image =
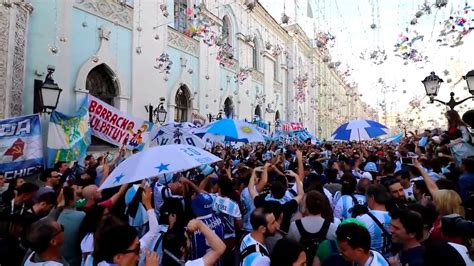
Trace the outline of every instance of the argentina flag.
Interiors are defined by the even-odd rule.
[[[89,123],[88,100],[86,96],[75,115],[77,116],[69,116],[54,110],[51,115],[48,130],[47,153],[47,163],[48,167],[53,167],[56,162],[61,161],[69,162],[77,160],[81,165],[86,155],[87,149],[91,141],[91,135]]]

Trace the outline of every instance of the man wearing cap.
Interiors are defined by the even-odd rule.
[[[213,202],[212,196],[202,190],[201,192],[196,192],[191,202],[191,208],[197,219],[201,221],[221,239],[224,239],[224,227],[220,218],[217,217],[213,212]],[[210,247],[206,242],[206,238],[201,231],[195,231],[192,236],[191,242],[191,246],[190,259],[193,260],[198,259],[204,256]],[[219,263],[215,265],[221,265],[220,261]]]

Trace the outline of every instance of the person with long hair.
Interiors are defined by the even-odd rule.
[[[470,134],[465,123],[461,119],[458,112],[454,110],[450,110],[446,112],[446,116],[448,123],[448,134],[450,142],[447,145],[451,152],[454,158],[456,165],[460,167],[461,160],[470,156],[474,156],[474,146],[469,143],[471,139]]]
[[[433,202],[439,215],[433,226],[431,233],[430,238],[434,240],[444,240],[455,243],[460,244],[464,244],[466,240],[461,237],[454,238],[445,236],[442,231],[441,217],[451,214],[458,214],[463,217],[465,216],[465,211],[462,205],[461,199],[458,193],[453,190],[441,189],[436,191],[433,195]]]

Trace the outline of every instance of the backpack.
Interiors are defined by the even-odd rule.
[[[382,235],[383,243],[381,252],[384,257],[391,252],[392,244],[392,240],[391,235],[385,228],[379,220],[369,211],[367,214],[381,230],[382,231]]]
[[[239,253],[239,265],[242,265],[243,262],[246,257],[253,253],[257,253],[255,252],[261,253],[261,255],[265,256],[270,258],[270,255],[264,246],[258,243],[248,246],[243,250]]]
[[[330,226],[331,222],[325,219],[321,228],[318,232],[314,233],[310,233],[305,230],[302,223],[301,219],[295,221],[295,224],[301,237],[300,239],[300,243],[304,248],[307,258],[308,265],[312,265],[313,260],[319,245],[322,241],[326,240],[326,236]]]

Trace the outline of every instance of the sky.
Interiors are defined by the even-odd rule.
[[[341,61],[341,67],[347,66],[352,69],[350,79],[357,83],[359,92],[363,94],[362,100],[382,113],[381,105],[385,101],[388,115],[401,113],[402,118],[412,118],[416,113],[423,121],[444,119],[442,115],[446,108],[436,104],[428,105],[422,80],[433,71],[445,81],[441,87],[438,99],[449,101],[449,92],[454,91],[456,95],[463,98],[469,96],[464,79],[460,80],[469,70],[474,69],[474,53],[468,54],[468,47],[474,47],[474,31],[463,38],[463,44],[455,47],[441,46],[437,40],[445,38],[440,36],[444,21],[457,14],[467,19],[474,19],[474,11],[467,14],[457,13],[465,7],[466,0],[448,0],[445,7],[437,8],[433,5],[435,1],[427,1],[431,6],[431,14],[424,12],[415,25],[409,24],[426,0],[259,0],[259,1],[276,20],[280,22],[283,11],[290,17],[292,22],[297,21],[312,39],[315,31],[329,32],[335,36],[334,46],[330,49],[333,61]],[[414,41],[412,47],[421,53],[424,59],[420,62],[401,59],[395,45],[399,42],[401,33],[411,39],[417,36],[423,36],[423,40]],[[380,64],[374,64],[369,58],[369,53],[378,50],[384,50],[388,58]],[[413,109],[409,104],[413,100],[421,100],[421,107]],[[465,109],[474,108],[474,101],[468,100]],[[314,17],[308,18],[308,1]],[[361,53],[365,55],[366,60],[361,58]],[[470,24],[474,27],[474,22]],[[374,24],[375,28],[370,27]]]

